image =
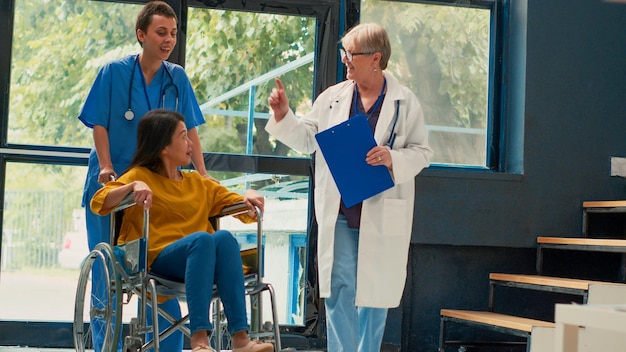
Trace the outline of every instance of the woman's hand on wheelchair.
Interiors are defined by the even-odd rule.
[[[248,216],[254,218],[258,217],[257,216],[255,207],[258,207],[263,213],[264,209],[264,197],[256,192],[255,190],[249,189],[244,194],[244,201],[250,210],[248,212]]]
[[[149,209],[152,204],[152,191],[147,184],[142,181],[133,181],[133,187],[134,201],[138,204],[143,204],[144,209]]]

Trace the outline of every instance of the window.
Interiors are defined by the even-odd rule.
[[[12,162],[6,163],[2,244],[0,296],[4,305],[0,308],[0,320],[55,321],[69,321],[73,319],[74,299],[79,265],[87,254],[86,229],[81,201],[86,168],[80,165],[80,149],[67,147],[89,147],[92,143],[91,133],[77,120],[79,110],[99,68],[107,61],[137,51],[134,29],[135,16],[141,5],[134,5],[83,0],[73,1],[43,1],[39,2],[15,0],[13,36],[11,40],[11,74],[7,142],[13,144],[65,147],[63,152],[55,152],[52,147],[39,147],[40,151],[34,151],[9,159],[36,162],[32,163]]]
[[[11,75],[8,114],[8,147],[21,151],[6,162],[5,209],[3,221],[0,296],[5,304],[0,306],[0,320],[71,321],[79,265],[87,253],[84,213],[81,202],[87,152],[92,143],[92,133],[76,118],[100,68],[107,62],[141,51],[135,36],[135,17],[142,5],[119,2],[80,0],[31,1],[15,0],[13,36],[11,40]],[[205,152],[300,157],[289,159],[293,163],[308,163],[308,156],[299,155],[270,139],[263,127],[268,116],[267,97],[274,85],[272,78],[279,75],[291,90],[290,99],[299,113],[309,107],[313,94],[316,17],[198,8],[188,10],[185,66],[208,122],[199,129]],[[290,235],[307,235],[308,199],[308,168],[305,173],[297,168],[271,165],[255,169],[258,161],[250,158],[235,167],[232,161],[211,174],[232,190],[267,187],[267,216],[264,223],[267,248],[266,281],[282,292],[278,306],[287,307],[287,292],[304,290],[304,284],[298,280],[287,281]],[[280,323],[306,320],[301,306],[289,311],[281,311]],[[48,299],[20,299],[23,292],[52,299],[63,297],[63,302],[51,305]],[[238,234],[250,231],[232,224],[231,229]],[[3,153],[11,153],[14,149],[4,149]],[[289,222],[283,219],[288,212]]]
[[[7,164],[4,204],[1,263],[2,279],[0,286],[0,320],[53,321],[65,320],[69,321],[73,318],[74,300],[78,270],[81,261],[88,253],[87,249],[84,218],[84,210],[80,205],[82,190],[82,182],[75,182],[84,178],[86,167],[61,166],[18,163]]]
[[[304,253],[306,249],[306,238],[308,221],[309,187],[309,179],[300,177],[290,177],[282,175],[269,175],[255,174],[230,178],[222,182],[231,190],[242,189],[241,184],[237,185],[232,181],[258,179],[254,183],[259,184],[266,183],[265,179],[269,179],[272,184],[261,188],[253,187],[265,196],[265,211],[262,224],[264,236],[263,242],[264,269],[263,276],[265,281],[271,283],[277,292],[276,298],[279,321],[282,324],[303,325],[305,317],[303,300],[292,301],[292,292],[305,292],[306,283],[303,279],[303,268],[294,275],[293,268],[294,259],[301,267],[305,267],[305,257],[294,258],[293,239],[299,239],[300,252]],[[232,217],[220,218],[220,227],[231,231],[236,237],[242,249],[256,247],[256,224],[244,224]],[[271,303],[263,306],[263,317],[271,317]]]
[[[417,3],[398,1],[361,0],[361,22],[377,22],[387,29],[393,48],[388,71],[398,78],[416,94],[423,108],[427,126],[429,142],[434,151],[433,164],[496,169],[498,136],[497,125],[499,115],[498,104],[498,56],[496,43],[499,38],[497,25],[498,1],[421,1]]]
[[[232,153],[290,156],[303,156],[270,137],[264,128],[269,116],[268,96],[275,84],[274,77],[279,77],[287,88],[291,105],[297,114],[304,114],[310,109],[313,92],[314,71],[315,29],[316,19],[312,17],[280,15],[260,13],[191,8],[189,12],[186,68],[207,122],[199,130],[204,151]]]
[[[305,272],[306,264],[306,239],[304,235],[298,234],[292,234],[290,238],[290,267],[289,278],[290,282],[295,282],[291,286],[291,292],[287,293],[289,298],[288,301],[287,309],[290,315],[288,318],[290,324],[296,324],[303,325],[302,319],[306,292],[305,287],[306,277]]]
[[[111,60],[137,52],[139,48],[134,34],[135,17],[141,6],[125,4],[83,0],[71,1],[33,1],[15,0],[15,10],[12,53],[8,143],[19,144],[90,147],[92,143],[91,130],[85,128],[77,118],[81,106],[101,66]]]

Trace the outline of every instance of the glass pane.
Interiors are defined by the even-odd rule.
[[[82,184],[86,171],[86,167],[80,167],[9,163],[7,169],[1,261],[0,300],[0,320],[51,321],[72,321],[76,288],[80,264],[88,253],[84,211],[81,206]],[[265,213],[263,217],[265,281],[271,283],[275,287],[280,323],[303,324],[303,300],[290,298],[304,291],[304,240],[307,230],[308,178],[299,176],[275,175],[246,175],[231,173],[230,178],[220,181],[234,191],[242,191],[247,188],[259,189],[266,197]],[[220,220],[220,227],[231,231],[241,243],[242,249],[256,246],[256,224],[244,224],[230,216]],[[128,322],[135,314],[136,299],[124,308],[124,321]],[[263,316],[266,321],[271,318],[270,301],[264,305]]]
[[[79,274],[79,265],[88,252],[84,219],[84,210],[81,206],[82,186],[86,171],[86,167],[80,167],[8,163],[6,174],[1,262],[0,299],[0,320],[53,321],[72,321],[77,278]]]
[[[486,167],[488,112],[490,33],[490,9],[445,5],[433,5],[373,0],[361,0],[361,22],[378,22],[386,28],[390,37],[392,50],[388,71],[398,78],[416,94],[424,110],[430,144],[434,151],[433,163]]]
[[[9,111],[9,143],[90,147],[92,143],[91,130],[83,126],[76,118],[99,69],[105,63],[139,51],[134,29],[135,17],[141,6],[101,1],[63,0],[37,2],[16,0]],[[281,78],[290,91],[290,103],[299,115],[310,109],[313,83],[313,57],[315,37],[315,18],[191,9],[190,14],[187,59],[188,73],[208,121],[200,130],[204,151],[298,156],[294,151],[270,138],[263,129],[268,116],[267,96],[274,84],[269,76],[253,90],[255,116],[254,125],[247,122],[248,90],[238,94],[237,87],[271,72]],[[8,165],[7,174],[0,293],[0,320],[71,320],[79,263],[87,254],[84,211],[80,206],[86,168],[12,163]],[[234,190],[242,190],[248,187],[259,189],[267,197],[266,220],[266,278],[276,289],[282,323],[302,323],[302,301],[292,297],[304,290],[302,267],[306,261],[302,238],[307,230],[308,179],[281,175],[245,175],[233,173],[211,173]],[[236,94],[213,105],[205,104],[234,90]],[[239,227],[233,227],[243,245],[249,245],[247,238]],[[25,292],[44,299],[16,299]],[[135,309],[124,308],[125,317]]]
[[[308,219],[308,205],[309,183],[308,177],[298,176],[258,174],[234,175],[227,179],[222,179],[221,183],[233,191],[240,192],[249,188],[256,189],[266,197],[262,225],[264,237],[263,251],[264,259],[264,281],[273,284],[276,294],[276,304],[280,324],[304,325],[304,300],[303,293],[305,289],[306,238]],[[256,247],[257,224],[244,224],[231,216],[220,219],[220,228],[231,231],[239,241],[242,249]],[[264,321],[271,320],[271,306],[268,297],[264,297],[263,312]]]
[[[289,92],[290,106],[294,108],[297,114],[303,114],[310,109],[313,90],[313,57],[315,41],[315,18],[280,15],[192,8],[189,12],[188,37],[186,52],[186,69],[207,122],[199,128],[203,150],[209,152],[293,156],[302,156],[269,136],[264,129],[268,116],[268,95],[275,86],[273,77],[280,77]],[[254,116],[251,124],[248,116]]]
[[[91,130],[85,127],[76,117],[100,67],[107,62],[140,51],[135,35],[135,17],[141,5],[118,4],[100,1],[76,0],[36,1],[16,0],[12,60],[9,115],[9,130],[8,139],[10,143],[79,146],[89,147],[92,143]]]

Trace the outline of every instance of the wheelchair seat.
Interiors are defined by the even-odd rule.
[[[82,352],[92,347],[92,336],[98,331],[104,338],[102,351],[117,351],[120,343],[124,352],[144,351],[152,348],[154,352],[159,352],[160,342],[172,333],[179,330],[190,339],[191,334],[187,323],[190,315],[185,315],[180,319],[176,319],[159,307],[157,296],[175,296],[182,301],[186,300],[185,283],[163,277],[147,271],[147,253],[149,210],[144,210],[143,234],[141,238],[117,246],[117,240],[124,209],[134,206],[132,192],[118,206],[111,215],[111,232],[110,243],[100,243],[86,257],[81,267],[75,303],[73,334],[76,351]],[[250,338],[273,342],[276,352],[281,351],[280,334],[273,288],[271,284],[263,282],[262,276],[263,270],[262,243],[262,212],[257,207],[257,248],[241,251],[245,257],[243,270],[248,272],[244,277],[245,292],[249,297],[251,318],[249,333]],[[230,349],[230,337],[217,290],[214,285],[212,305],[212,318],[214,329],[210,332],[209,338],[218,352],[224,347]],[[105,294],[103,299],[97,299],[91,292],[89,285],[94,266],[103,270],[105,279],[100,283]],[[123,307],[130,303],[132,296],[139,297],[137,317],[131,317],[128,329],[123,329]],[[249,209],[241,202],[227,207],[215,219],[210,219],[216,230],[219,217],[242,214]],[[264,292],[269,292],[273,322],[262,323],[262,301],[260,295]],[[169,328],[159,333],[158,320],[159,315],[167,319],[172,324]],[[147,326],[147,306],[158,307],[152,310],[152,326]],[[152,334],[153,339],[147,339],[147,334]]]

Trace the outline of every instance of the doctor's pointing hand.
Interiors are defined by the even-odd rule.
[[[287,113],[289,109],[288,99],[285,93],[283,84],[279,78],[275,78],[276,88],[273,88],[269,98],[269,105],[273,112],[274,119],[278,122],[284,118]]]

